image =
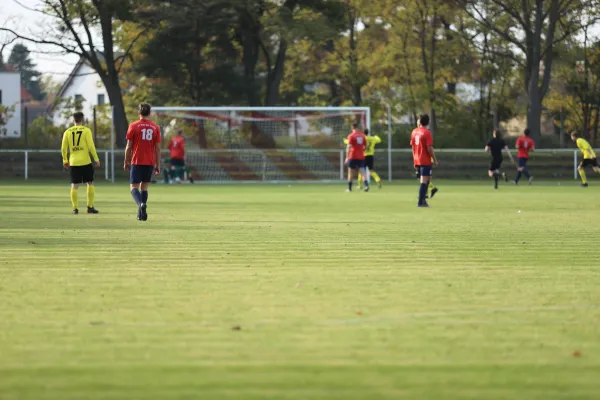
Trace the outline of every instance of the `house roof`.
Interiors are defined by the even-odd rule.
[[[89,64],[87,60],[83,57],[80,58],[67,78],[61,87],[56,96],[55,101],[51,104],[49,108],[49,112],[52,113],[59,102],[67,90],[71,85],[76,77],[80,76],[78,72],[84,64]],[[96,55],[101,63],[105,61],[104,54],[101,52],[97,52]]]

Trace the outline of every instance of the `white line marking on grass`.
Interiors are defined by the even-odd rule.
[[[501,308],[462,310],[447,310],[427,312],[416,312],[392,315],[385,316],[363,317],[350,318],[346,319],[330,320],[321,323],[325,325],[341,325],[360,324],[382,322],[391,322],[404,319],[411,319],[435,317],[461,316],[495,314],[518,313],[558,311],[575,311],[600,310],[600,305],[583,305],[579,306],[545,306],[513,307]]]

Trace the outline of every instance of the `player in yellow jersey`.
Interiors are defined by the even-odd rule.
[[[98,210],[94,208],[95,189],[93,184],[94,178],[94,168],[90,156],[90,152],[94,160],[96,168],[100,167],[100,163],[93,140],[92,134],[90,129],[82,125],[84,121],[84,115],[81,111],[73,114],[73,126],[64,132],[61,149],[64,167],[70,170],[71,185],[70,196],[73,209],[73,214],[78,214],[78,188],[80,183],[87,183],[87,214],[98,214]],[[69,159],[66,158],[69,152]]]
[[[600,168],[597,161],[596,155],[592,147],[588,141],[580,137],[578,132],[573,132],[571,135],[572,140],[574,141],[581,152],[583,156],[583,160],[578,167],[578,171],[582,182],[581,187],[588,187],[587,179],[585,171],[585,167],[591,166],[596,173],[600,174]]]

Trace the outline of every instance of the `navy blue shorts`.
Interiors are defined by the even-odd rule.
[[[348,167],[352,169],[355,169],[364,168],[365,164],[365,161],[363,160],[354,159],[350,159],[348,163]]]
[[[151,183],[154,170],[154,166],[138,165],[132,165],[130,169],[130,183],[132,184],[147,183]]]
[[[528,160],[528,158],[518,158],[517,161],[517,166],[520,168],[525,168],[527,164]]]
[[[424,176],[427,177],[431,177],[433,169],[432,166],[416,166],[417,169],[420,177]]]

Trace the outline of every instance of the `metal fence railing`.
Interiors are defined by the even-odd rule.
[[[339,149],[327,150],[313,150],[275,149],[271,150],[249,149],[241,149],[235,150],[226,149],[222,150],[191,150],[186,153],[187,164],[196,179],[209,182],[248,181],[282,182],[287,181],[335,181],[344,179],[345,170],[344,161],[344,151]],[[65,175],[59,150],[0,150],[0,179],[61,179]],[[437,150],[440,166],[435,172],[436,178],[460,179],[480,179],[487,178],[485,171],[489,164],[490,156],[482,150],[452,149]],[[528,166],[536,178],[557,179],[577,179],[578,151],[570,149],[556,149],[554,150],[538,150],[533,153]],[[414,178],[411,149],[393,149],[376,152],[375,169],[385,180]],[[127,179],[128,173],[122,169],[124,158],[124,150],[100,149],[98,153],[102,164],[101,171],[97,171],[97,177],[113,182],[120,179]],[[507,160],[504,169],[512,168]],[[163,155],[168,158],[168,152]]]

